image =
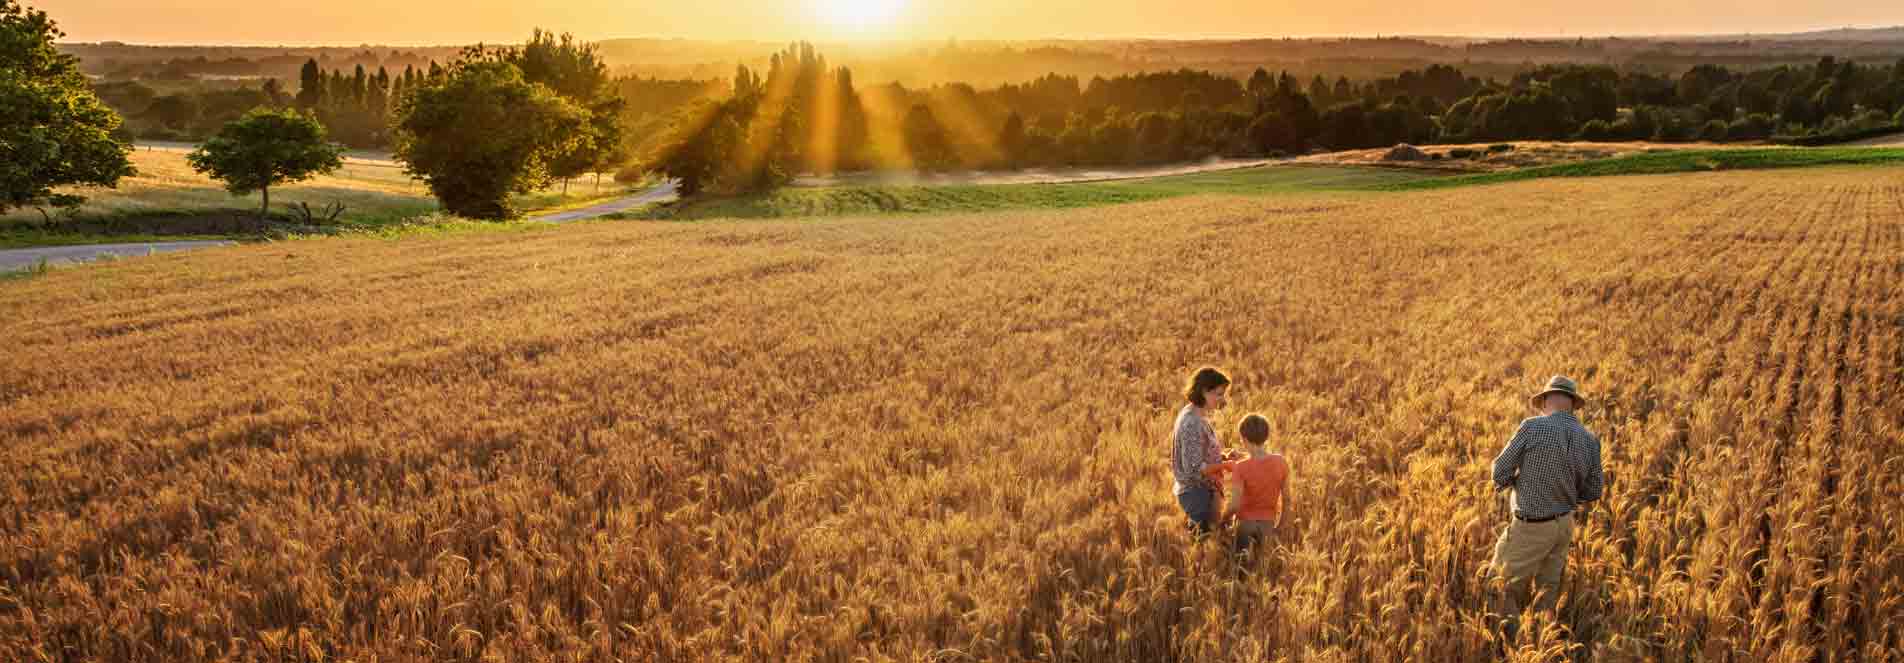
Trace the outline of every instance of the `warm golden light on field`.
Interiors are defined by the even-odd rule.
[[[0,583],[0,663],[1089,662],[1904,663],[1904,251],[1904,1],[1601,3],[1177,0],[322,0],[0,0]]]
[[[610,223],[429,238],[276,242],[61,271],[0,287],[0,440],[0,660],[305,660],[686,661],[1647,660],[1897,661],[1904,482],[1897,471],[1904,238],[1896,170],[1820,170],[1568,179],[1411,193],[1214,196],[1079,210],[750,222]],[[1607,496],[1582,517],[1559,624],[1544,622],[1503,654],[1487,633],[1488,582],[1479,573],[1504,516],[1483,478],[1531,389],[1550,371],[1579,375],[1594,400],[1585,420],[1606,440]],[[1224,366],[1238,380],[1218,429],[1255,410],[1268,413],[1296,467],[1299,514],[1254,577],[1239,577],[1216,547],[1188,543],[1164,466],[1175,382],[1203,362]],[[1212,286],[1185,285],[1193,266]]]

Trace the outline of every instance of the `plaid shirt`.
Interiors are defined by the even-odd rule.
[[[1541,519],[1570,513],[1581,503],[1594,501],[1602,497],[1603,483],[1600,443],[1597,437],[1585,429],[1572,412],[1558,411],[1551,414],[1524,420],[1513,438],[1492,464],[1492,479],[1496,488],[1512,488],[1514,512],[1524,518]]]
[[[1221,460],[1222,450],[1216,439],[1214,431],[1206,419],[1198,413],[1194,405],[1185,405],[1175,422],[1173,440],[1172,467],[1175,481],[1173,489],[1175,495],[1180,495],[1192,489],[1213,489],[1214,487],[1202,473],[1202,466],[1207,463],[1215,463]]]

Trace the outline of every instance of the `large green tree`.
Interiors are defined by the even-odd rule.
[[[682,112],[669,137],[648,159],[648,168],[676,181],[680,195],[689,197],[718,186],[732,160],[731,155],[746,140],[741,122],[744,99],[730,99],[721,101],[708,100]]]
[[[324,127],[308,113],[289,109],[258,108],[227,124],[186,158],[195,170],[224,182],[232,195],[247,195],[254,191],[262,192],[260,219],[269,213],[271,186],[305,180],[318,174],[331,172],[342,166],[342,148],[326,140]]]
[[[996,143],[1006,165],[1014,168],[1021,167],[1025,159],[1026,131],[1022,117],[1016,112],[1010,112],[999,132]]]
[[[947,169],[956,164],[956,156],[953,152],[947,132],[925,104],[914,104],[904,116],[902,129],[907,149],[916,169],[922,171],[935,171]]]
[[[76,195],[54,193],[54,187],[73,185],[116,186],[119,179],[135,172],[127,157],[131,147],[112,136],[122,119],[95,96],[73,58],[56,51],[54,41],[63,35],[43,11],[27,9],[15,0],[0,0],[0,213],[15,207],[75,205],[84,199]]]
[[[1257,153],[1268,155],[1273,154],[1293,155],[1305,152],[1307,139],[1290,120],[1275,112],[1268,112],[1257,116],[1247,128],[1248,140]]]
[[[406,164],[406,171],[424,180],[447,211],[482,220],[514,218],[521,213],[510,204],[510,195],[536,191],[552,183],[551,163],[566,153],[589,119],[588,113],[542,85],[526,81],[515,64],[493,61],[465,61],[450,68],[445,75],[407,92],[392,123],[396,140],[395,157]]]
[[[307,59],[300,69],[300,87],[296,97],[297,106],[308,109],[316,109],[323,105],[325,98],[325,80],[323,73],[315,59]]]
[[[564,181],[587,173],[618,169],[629,157],[622,146],[620,117],[625,106],[607,66],[596,45],[578,41],[570,34],[561,35],[537,29],[528,43],[518,47],[473,51],[474,59],[504,62],[517,66],[526,82],[541,84],[588,113],[588,120],[568,144],[567,149],[549,163],[550,175]]]

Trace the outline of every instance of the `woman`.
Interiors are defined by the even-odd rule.
[[[1216,487],[1206,474],[1222,465],[1224,452],[1206,415],[1209,411],[1223,408],[1227,403],[1227,389],[1232,381],[1215,367],[1202,367],[1192,375],[1185,389],[1185,397],[1188,402],[1180,411],[1175,423],[1172,457],[1172,468],[1175,481],[1173,489],[1194,533],[1200,536],[1210,531],[1218,514],[1214,499]]]

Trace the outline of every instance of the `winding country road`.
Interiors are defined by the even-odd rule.
[[[640,206],[673,198],[676,194],[676,184],[670,180],[642,192],[588,207],[529,218],[530,222],[552,223],[557,224],[599,217],[628,210]]]
[[[120,258],[237,244],[233,241],[213,240],[209,241],[187,241],[80,245],[0,250],[0,272],[12,271],[33,268],[43,260],[49,265],[63,263],[88,261],[110,256]]]
[[[90,261],[109,256],[124,258],[161,253],[233,245],[237,242],[226,240],[192,241],[77,245],[0,250],[0,273],[35,268],[43,260],[49,265]],[[641,192],[587,207],[530,218],[529,222],[559,224],[600,217],[673,198],[676,194],[675,183],[665,182]]]

